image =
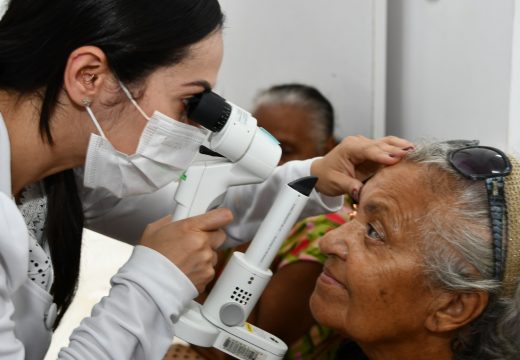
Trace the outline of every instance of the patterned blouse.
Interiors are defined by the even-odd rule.
[[[344,207],[339,212],[311,217],[303,220],[294,226],[288,238],[284,243],[277,256],[273,265],[277,270],[289,264],[301,261],[310,261],[324,264],[327,256],[319,250],[319,240],[327,232],[340,226],[348,221],[353,210],[349,199],[346,197]],[[336,358],[336,353],[342,341],[341,337],[332,330],[315,323],[304,336],[290,345],[284,359],[292,360],[315,359],[332,360]]]
[[[27,187],[22,193],[21,197],[18,202],[18,207],[23,216],[29,231],[29,261],[28,276],[30,280],[49,293],[53,283],[53,270],[48,243],[44,239],[44,229],[47,213],[47,198],[43,189],[42,183],[36,183]]]

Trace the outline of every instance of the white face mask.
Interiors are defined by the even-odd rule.
[[[119,152],[113,147],[104,134],[96,118],[87,104],[86,108],[88,113],[101,135],[91,134],[86,159],[84,175],[84,186],[91,188],[104,188],[119,197],[150,193],[178,179],[191,163],[198,151],[199,147],[208,135],[208,130],[188,125],[175,120],[157,111],[149,118],[134,100],[122,83],[121,85],[125,93],[140,112],[148,121],[143,131],[135,155],[129,155]]]

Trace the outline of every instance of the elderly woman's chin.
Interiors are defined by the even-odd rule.
[[[487,210],[486,186],[460,180],[453,174],[445,174],[447,167],[438,168],[426,163],[403,161],[397,165],[385,168],[364,185],[357,212],[353,220],[327,233],[320,241],[320,248],[328,257],[310,300],[310,307],[314,317],[321,324],[336,330],[347,338],[356,342],[371,360],[388,359],[441,360],[454,358],[467,359],[520,359],[514,345],[518,339],[515,324],[508,339],[516,339],[507,343],[513,350],[506,350],[515,356],[489,357],[491,347],[497,339],[487,340],[474,333],[475,329],[486,329],[486,336],[494,338],[498,323],[486,314],[482,315],[488,307],[490,294],[497,285],[489,277],[492,252],[488,213],[484,211],[476,212],[476,208]],[[470,258],[475,262],[486,262],[475,266],[453,245],[466,246],[476,239],[480,245],[472,247],[468,254],[479,254]],[[476,188],[477,193],[464,194],[466,187]],[[463,245],[460,240],[467,234],[471,234]],[[478,286],[489,285],[489,289],[481,290]],[[460,199],[467,200],[470,204],[462,204]],[[505,310],[497,309],[506,316]]]
[[[315,319],[321,324],[337,331],[346,336],[348,336],[348,324],[341,320],[346,317],[346,313],[348,310],[348,293],[346,289],[339,284],[334,284],[334,280],[324,273],[323,272],[317,280],[315,288],[310,300],[310,305],[311,311]]]

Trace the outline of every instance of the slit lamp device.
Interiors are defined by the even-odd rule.
[[[250,360],[269,360],[282,359],[287,349],[286,344],[279,338],[247,322],[247,318],[255,306],[272,275],[269,267],[290,230],[299,217],[317,181],[316,177],[311,176],[298,179],[282,186],[272,206],[245,253],[235,251],[203,304],[192,301],[180,316],[172,319],[176,336],[189,343],[204,347],[214,347],[239,359]],[[229,187],[263,182],[273,171],[278,164],[281,154],[279,143],[265,130],[257,126],[257,121],[247,112],[210,91],[206,91],[188,101],[188,117],[211,131],[208,141],[208,149],[203,149],[181,179],[175,198],[177,205],[173,215],[174,221],[201,214],[220,205]]]

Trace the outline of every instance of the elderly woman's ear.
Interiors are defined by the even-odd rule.
[[[488,303],[488,292],[479,292],[462,293],[448,292],[442,292],[433,300],[430,308],[431,310],[425,321],[425,326],[429,331],[437,333],[450,332],[460,329],[481,315],[485,309]]]

